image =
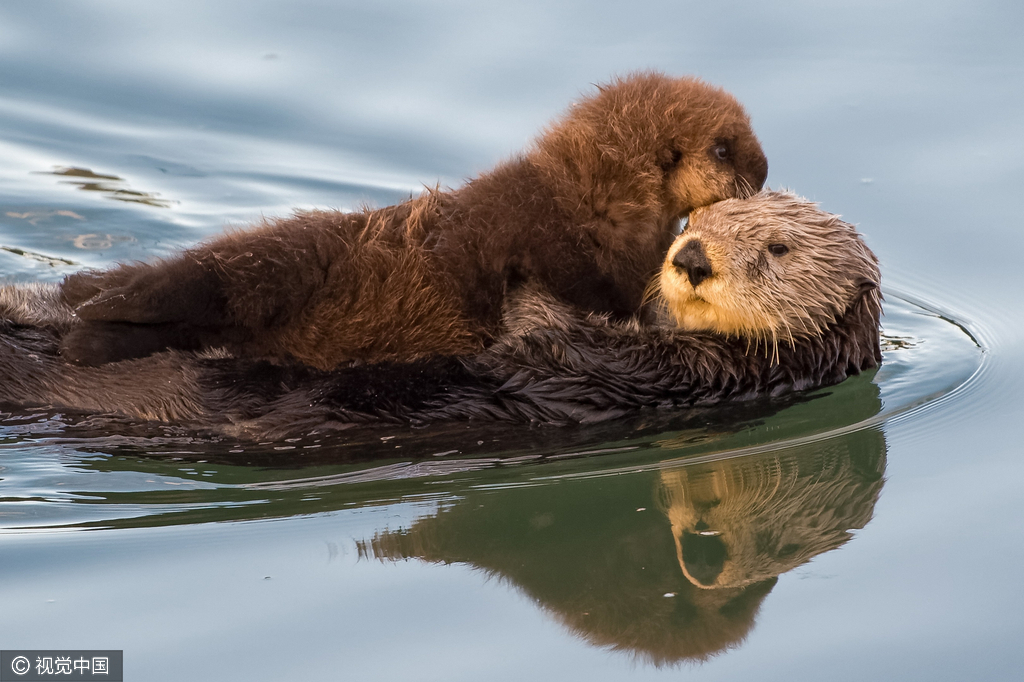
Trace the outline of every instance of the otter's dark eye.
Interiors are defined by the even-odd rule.
[[[778,244],[772,244],[768,246],[768,250],[772,255],[777,256],[782,256],[789,252],[789,249],[786,245],[777,243]]]
[[[660,165],[661,169],[666,172],[676,167],[681,160],[683,155],[681,151],[677,149],[673,149],[664,153],[664,157]]]
[[[801,547],[797,544],[789,543],[780,548],[778,554],[779,558],[787,558],[793,556]]]
[[[729,148],[726,144],[716,144],[711,151],[713,156],[720,161],[728,161],[731,155]]]

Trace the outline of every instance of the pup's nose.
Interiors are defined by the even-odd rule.
[[[712,276],[713,272],[709,261],[699,240],[693,238],[683,246],[675,255],[672,260],[672,264],[677,268],[685,271],[692,286],[696,287],[699,283]]]

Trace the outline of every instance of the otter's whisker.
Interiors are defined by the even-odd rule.
[[[661,278],[660,276],[654,276],[649,282],[645,288],[641,301],[641,307],[657,300],[663,300]]]
[[[781,314],[779,316],[781,323],[785,328],[787,338],[791,346],[794,345],[794,336],[792,328],[790,324],[789,317],[790,316]],[[792,310],[792,306],[787,303],[788,307]]]
[[[747,179],[740,175],[735,175],[735,185],[737,197],[741,199],[746,199],[752,196],[756,192]]]

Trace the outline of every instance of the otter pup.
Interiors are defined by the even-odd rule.
[[[639,73],[615,81],[575,105],[543,133],[529,150],[453,191],[432,190],[396,206],[359,212],[309,211],[223,236],[160,262],[130,264],[68,276],[62,286],[62,297],[82,322],[61,339],[61,354],[73,362],[91,365],[144,356],[167,349],[195,350],[224,346],[240,356],[297,362],[327,371],[354,360],[370,362],[478,352],[500,333],[504,296],[524,283],[543,289],[562,302],[621,320],[639,311],[646,283],[658,268],[680,218],[699,206],[759,190],[766,178],[768,164],[742,107],[728,93],[693,78],[671,78],[655,73]]]
[[[878,262],[852,226],[789,193],[763,192],[747,199],[732,199],[692,211],[688,226],[670,248],[654,295],[668,317],[665,324],[648,325],[580,311],[527,288],[506,300],[505,333],[489,347],[471,356],[438,356],[410,362],[347,366],[327,373],[299,363],[276,363],[218,353],[171,352],[94,367],[70,365],[58,353],[61,339],[80,324],[52,286],[0,288],[0,403],[42,405],[96,412],[116,412],[143,419],[174,421],[241,437],[278,438],[371,423],[415,423],[467,419],[572,423],[603,421],[643,407],[681,407],[768,396],[834,384],[880,363],[879,328],[880,303]]]

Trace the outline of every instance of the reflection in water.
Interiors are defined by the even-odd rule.
[[[0,245],[0,250],[9,253],[46,264],[55,267],[66,265],[77,265],[74,261],[67,259],[51,256],[30,251],[16,247]]]
[[[4,211],[5,222],[11,222],[15,232],[25,232],[23,225],[28,224],[33,228],[39,227],[40,223],[46,224],[61,219],[70,219],[84,221],[85,217],[73,211],[61,209],[62,210],[10,211]],[[67,265],[78,265],[74,261],[67,259],[36,252],[14,246],[0,244],[0,250],[21,257],[43,263],[52,267],[59,267]]]
[[[661,504],[671,524],[677,559],[685,577],[696,587],[711,589],[741,587],[774,577],[804,563],[820,553],[837,548],[850,539],[849,529],[863,528],[869,520],[882,485],[884,441],[880,433],[869,429],[844,439],[818,443],[795,456],[773,457],[766,460],[736,460],[664,471],[661,478]]]
[[[883,331],[880,337],[880,345],[883,353],[914,348],[918,343],[912,337],[887,334]]]
[[[360,544],[360,555],[386,560],[417,558],[430,562],[470,564],[518,587],[575,633],[595,645],[625,651],[659,665],[706,658],[741,643],[750,630],[761,603],[777,582],[778,575],[844,543],[870,520],[883,483],[886,445],[882,432],[870,428],[828,440],[761,455],[672,468],[644,474],[574,480],[536,487],[470,491],[460,500],[404,530],[385,531]]]
[[[126,235],[115,235],[107,234],[92,233],[73,236],[69,239],[73,244],[75,248],[86,250],[102,250],[107,249],[117,243],[128,242],[135,241],[133,237]]]
[[[25,221],[33,227],[37,226],[41,222],[46,222],[58,217],[71,218],[78,220],[86,220],[86,218],[70,210],[47,210],[45,211],[27,211],[23,212],[9,211],[5,212],[6,217]]]
[[[101,192],[109,198],[125,202],[142,204],[162,208],[169,208],[173,202],[159,198],[158,194],[133,190],[128,187],[127,181],[116,175],[97,174],[89,169],[70,167],[54,169],[48,173],[73,179],[62,181],[66,184],[76,185],[80,190]]]

